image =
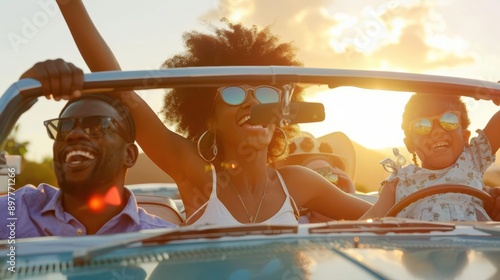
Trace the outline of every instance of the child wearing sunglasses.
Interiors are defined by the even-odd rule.
[[[485,187],[483,180],[484,171],[495,161],[495,155],[500,145],[500,134],[498,130],[500,126],[500,113],[496,113],[483,130],[477,130],[478,136],[474,137],[469,140],[471,132],[467,129],[470,123],[466,106],[461,100],[459,96],[416,93],[411,97],[406,105],[403,115],[402,128],[405,134],[404,142],[409,152],[413,154],[413,163],[402,168],[398,168],[398,164],[391,170],[392,174],[388,180],[399,179],[396,191],[396,202],[421,189],[441,184],[455,184],[464,185],[481,190]],[[427,197],[417,201],[400,212],[397,216],[416,219],[434,221],[486,221],[491,220],[479,199],[468,195],[456,193],[445,193]],[[417,156],[421,163],[418,163]]]

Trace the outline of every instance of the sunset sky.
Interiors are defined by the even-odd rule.
[[[157,69],[165,59],[183,50],[182,33],[191,30],[208,31],[208,23],[217,24],[222,16],[232,21],[260,27],[270,26],[272,32],[280,36],[283,41],[292,41],[297,48],[299,58],[307,67],[318,67],[396,71],[463,77],[493,81],[500,81],[500,32],[496,30],[500,2],[495,0],[469,1],[446,0],[424,1],[401,0],[395,1],[303,0],[299,1],[279,0],[192,0],[176,1],[86,0],[85,4],[96,25],[115,53],[124,70]],[[0,92],[4,92],[27,69],[39,61],[61,57],[88,71],[53,0],[0,0],[0,17],[4,23],[0,25]],[[320,124],[306,125],[302,127],[317,136],[336,131],[343,131],[354,141],[369,148],[383,148],[403,145],[400,124],[404,105],[410,93],[386,93],[375,94],[353,89],[342,89],[327,92],[319,91],[308,100],[324,102],[327,112],[327,120]],[[20,139],[38,140],[29,147],[32,159],[51,155],[51,143],[45,133],[42,120],[56,117],[63,104],[43,100],[45,110],[29,112],[21,124]],[[484,126],[488,120],[499,108],[490,102],[464,99],[469,107],[473,131]],[[143,96],[158,111],[161,98],[150,95]],[[36,118],[37,122],[27,120]]]

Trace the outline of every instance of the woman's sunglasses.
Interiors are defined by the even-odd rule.
[[[438,116],[419,118],[413,120],[410,124],[410,130],[414,131],[418,135],[427,135],[432,131],[434,120],[438,119],[442,128],[449,131],[455,130],[459,127],[460,123],[460,111],[449,111]]]
[[[270,86],[259,86],[253,87],[241,85],[242,86],[234,86],[222,87],[217,90],[222,100],[227,104],[232,106],[236,106],[240,105],[245,102],[248,97],[248,92],[251,91],[256,100],[262,104],[279,102],[280,96],[281,91],[277,88]]]
[[[90,117],[72,118],[57,118],[44,121],[44,125],[46,126],[48,135],[51,139],[60,141],[65,140],[67,136],[75,127],[77,123],[86,135],[92,138],[102,138],[109,130],[117,132],[122,138],[128,141],[127,135],[116,122],[112,117],[102,116],[88,116]],[[111,127],[112,122],[117,129]]]

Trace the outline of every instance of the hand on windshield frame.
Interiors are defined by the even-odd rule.
[[[83,71],[71,63],[69,63],[61,59],[57,59],[55,60],[47,60],[43,62],[38,62],[31,68],[21,75],[20,79],[29,78],[37,80],[41,83],[42,94],[48,99],[52,98],[58,101],[62,99],[67,100],[81,96],[81,91],[84,81]]]

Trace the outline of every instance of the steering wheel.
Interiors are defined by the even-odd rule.
[[[395,217],[398,213],[411,204],[421,199],[432,195],[446,193],[459,193],[469,195],[475,197],[483,201],[483,206],[487,213],[490,214],[494,207],[494,201],[492,197],[485,191],[468,186],[464,185],[452,184],[442,184],[428,187],[420,190],[407,196],[396,204],[387,212],[386,216],[391,217]]]

